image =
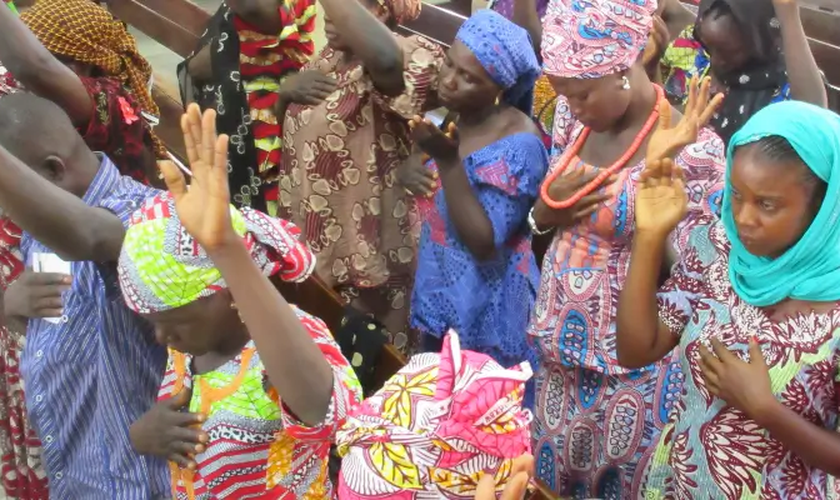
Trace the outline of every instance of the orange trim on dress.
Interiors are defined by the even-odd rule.
[[[220,401],[236,393],[241,386],[247,374],[251,359],[256,351],[254,348],[245,348],[240,356],[240,369],[238,373],[230,383],[224,387],[216,388],[209,385],[206,380],[199,380],[200,392],[199,412],[203,414],[208,415],[213,403]],[[194,480],[195,470],[185,469],[170,461],[171,483],[173,498],[177,498],[177,488],[180,481],[189,500],[195,500]],[[184,387],[184,379],[186,375],[186,356],[179,352],[173,352],[173,368],[176,378],[173,384],[171,395],[175,397]]]

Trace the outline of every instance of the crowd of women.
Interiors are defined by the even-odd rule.
[[[151,95],[152,71],[124,24],[93,0],[6,1],[0,12],[0,272],[3,294],[0,430],[3,489],[12,499],[431,498],[521,499],[531,476],[561,496],[581,499],[836,498],[840,492],[840,420],[840,116],[828,110],[825,83],[808,46],[796,0],[702,0],[694,8],[673,0],[496,0],[466,19],[449,49],[396,29],[420,15],[420,0],[321,0],[327,45],[314,54],[314,0],[224,0],[195,51],[176,69],[186,110],[181,122],[188,162],[175,164],[154,131],[159,112]],[[299,282],[314,274],[348,303],[347,329],[357,352],[385,337],[410,359],[405,367],[366,400],[359,382],[368,358],[348,351],[320,319],[289,304],[268,278]]]

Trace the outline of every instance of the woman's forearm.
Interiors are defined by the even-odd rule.
[[[827,107],[827,90],[818,66],[812,53],[804,30],[799,12],[799,6],[794,2],[776,7],[782,35],[784,56],[790,86],[791,98],[823,107]]]
[[[478,261],[490,259],[495,253],[494,233],[492,224],[483,207],[473,191],[461,160],[457,158],[447,162],[438,160],[439,173],[449,216],[455,228],[459,238]]]
[[[840,435],[834,429],[830,430],[816,425],[777,401],[769,407],[762,409],[754,415],[750,415],[758,424],[769,432],[772,437],[778,440],[787,448],[797,455],[807,464],[834,476],[840,475]]]
[[[677,340],[664,326],[659,319],[657,299],[658,280],[663,263],[667,256],[667,236],[639,233],[633,239],[630,264],[625,283],[619,298],[617,318],[617,358],[621,365],[630,368],[640,368],[651,364],[661,359],[676,346]]]
[[[238,242],[213,253],[211,257],[227,283],[242,318],[260,354],[270,383],[277,390],[281,400],[302,422],[313,426],[322,423],[327,414],[332,395],[333,384],[332,371],[326,359],[289,304],[257,267],[243,244]]]
[[[538,55],[540,54],[542,29],[542,25],[537,8],[537,4],[536,0],[514,0],[513,17],[513,21],[528,32],[535,50]]]
[[[359,59],[379,91],[386,95],[399,95],[404,89],[405,83],[403,78],[404,64],[402,50],[394,35],[386,25],[380,21],[357,0],[320,0],[325,13],[341,35],[343,40],[349,47],[353,55]]]

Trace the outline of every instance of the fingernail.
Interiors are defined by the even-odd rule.
[[[753,335],[751,338],[751,342],[755,344],[759,344],[759,342],[757,336]]]
[[[196,445],[195,448],[196,453],[203,453],[204,449],[205,448],[201,445]]]

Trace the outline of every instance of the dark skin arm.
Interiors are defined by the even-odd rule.
[[[809,46],[800,16],[798,3],[794,0],[774,0],[774,5],[781,28],[784,57],[790,85],[791,98],[827,108],[828,103],[827,90],[819,69]]]
[[[65,261],[115,262],[119,256],[125,232],[122,222],[112,213],[106,210],[88,206],[79,198],[53,184],[17,159],[4,148],[0,147],[0,206],[5,214],[31,236],[52,250]],[[91,152],[91,161],[99,162]]]
[[[800,457],[806,464],[824,471],[833,476],[840,476],[840,436],[837,432],[820,427],[806,420],[800,415],[774,399],[769,407],[763,409],[753,417],[760,426],[764,428],[787,448]]]
[[[482,261],[492,258],[495,253],[494,233],[492,224],[483,207],[476,196],[466,174],[466,170],[459,156],[443,159],[436,159],[440,174],[440,178],[448,210],[448,214],[454,225],[459,238],[465,245],[477,260]]]
[[[30,92],[54,102],[66,112],[76,127],[85,127],[92,117],[93,103],[91,98],[77,74],[53,56],[40,42],[35,36],[9,8],[0,9],[0,60],[19,82]]]
[[[490,220],[469,182],[459,151],[460,140],[455,123],[449,123],[446,135],[427,119],[416,116],[409,123],[415,144],[437,162],[441,184],[443,189],[449,217],[452,221],[459,238],[478,261],[490,259],[495,253],[494,230]]]
[[[207,82],[212,80],[213,76],[212,70],[211,47],[214,41],[211,41],[200,49],[190,60],[187,65],[187,71],[192,78],[198,82]]]
[[[223,136],[216,138],[216,113],[209,109],[202,118],[198,106],[192,103],[181,122],[193,177],[189,191],[179,169],[169,162],[163,162],[162,168],[167,186],[175,199],[176,207],[182,224],[208,253],[226,281],[242,319],[259,352],[270,382],[284,403],[303,424],[314,425],[322,423],[328,411],[333,391],[333,372],[328,362],[289,304],[253,261],[241,238],[234,231],[230,221],[227,164],[228,138]]]
[[[227,0],[227,4],[234,13],[248,23],[257,28],[260,33],[270,35],[277,35],[284,29],[278,10],[283,3],[276,0]]]
[[[512,21],[528,32],[535,50],[538,55],[540,54],[542,29],[542,23],[539,17],[537,7],[536,0],[515,0]]]
[[[636,234],[632,244],[631,259],[625,283],[620,295],[616,323],[617,355],[618,363],[627,368],[642,368],[658,361],[663,358],[677,346],[678,340],[659,318],[657,299],[658,279],[664,262],[667,258],[667,235],[647,234]]]
[[[353,55],[362,61],[362,65],[370,76],[376,88],[382,93],[389,96],[396,96],[403,92],[405,85],[403,77],[404,65],[402,50],[395,36],[385,24],[376,17],[358,0],[320,0],[326,15],[334,25]]]

